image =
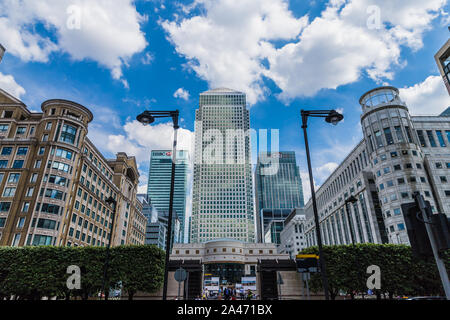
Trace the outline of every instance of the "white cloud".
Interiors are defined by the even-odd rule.
[[[329,162],[319,167],[315,168],[315,172],[314,174],[319,181],[325,181],[330,175],[339,165],[338,163],[334,162]]]
[[[4,74],[0,72],[0,88],[7,92],[13,96],[19,99],[26,93],[25,89],[17,83],[12,75],[4,75]]]
[[[308,16],[295,18],[289,9],[287,0],[196,0],[190,5],[182,6],[184,18],[161,22],[177,52],[188,59],[188,66],[209,83],[211,87],[227,86],[246,92],[250,103],[254,103],[264,98],[268,91],[263,82],[263,76],[273,80],[282,91],[279,98],[286,102],[301,96],[312,96],[322,89],[326,88],[333,89],[356,81],[364,74],[380,83],[393,78],[394,67],[403,67],[406,62],[400,60],[402,46],[417,50],[421,48],[423,35],[430,27],[432,21],[438,16],[446,13],[442,11],[448,0],[410,0],[407,5],[401,0],[331,0],[320,16],[308,23]],[[367,24],[371,17],[368,8],[375,5],[380,11],[380,29],[369,28]],[[193,15],[193,10],[199,6],[203,7],[200,15]]]
[[[410,87],[406,87],[399,90],[401,99],[407,104],[409,110],[412,115],[437,115],[443,112],[446,108],[450,106],[450,98],[441,76],[429,76],[422,82]]]
[[[144,50],[147,45],[144,35],[139,28],[144,19],[137,11],[132,0],[117,0],[113,1],[103,0],[24,0],[20,1],[12,0],[5,0],[0,2],[0,11],[2,15],[0,19],[0,41],[7,48],[8,52],[19,57],[24,61],[48,62],[51,52],[64,52],[69,54],[72,59],[79,61],[87,59],[92,60],[111,70],[112,77],[118,80],[123,78],[122,68],[133,55]],[[38,33],[35,28],[29,27],[40,23],[49,32],[55,35],[53,39]],[[121,81],[125,86],[127,82]]]
[[[178,22],[163,21],[162,25],[168,34],[170,39],[174,44],[178,53],[185,56],[189,61],[188,66],[194,70],[198,76],[208,81],[211,87],[227,87],[234,88],[247,93],[249,102],[254,103],[264,95],[265,89],[262,84],[263,67],[261,61],[267,55],[266,51],[272,46],[266,41],[275,40],[291,40],[295,38],[306,23],[308,18],[296,19],[288,9],[287,3],[282,0],[262,0],[258,1],[244,0],[222,0],[218,1],[200,0],[195,2],[193,6],[185,6],[183,10],[188,11],[199,5],[204,6],[206,14],[202,16],[194,16]]]
[[[153,55],[149,53],[146,53],[144,57],[141,60],[141,61],[144,65],[148,65],[152,63],[154,59]]]
[[[183,88],[178,88],[173,95],[175,98],[179,98],[184,100],[188,100],[190,95],[188,91]]]

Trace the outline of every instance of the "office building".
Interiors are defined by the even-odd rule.
[[[406,104],[402,101],[396,88],[392,87],[381,87],[369,91],[361,97],[360,102],[362,108],[361,123],[364,137],[316,192],[321,232],[324,243],[328,245],[351,243],[351,229],[356,243],[395,243],[408,244],[409,241],[401,208],[401,204],[413,202],[413,192],[420,192],[431,205],[433,211],[450,215],[450,122],[446,116],[439,115],[421,116],[410,115]],[[312,204],[310,200],[305,207],[307,220],[305,230],[308,247],[316,244]],[[356,198],[357,202],[345,204],[352,194]]]
[[[220,88],[201,93],[199,107],[195,114],[195,153],[194,164],[191,242],[196,243],[221,238],[226,238],[240,240],[246,242],[255,242],[255,226],[251,167],[250,136],[249,131],[250,127],[249,112],[246,106],[246,97],[244,93],[224,88]]]
[[[283,221],[291,212],[295,208],[300,208],[304,206],[302,183],[299,169],[296,163],[296,155],[292,150],[287,152],[278,152],[274,153],[268,152],[263,152],[259,153],[255,172],[255,183],[257,218],[257,233],[259,242],[270,241],[279,244],[279,233],[283,227]]]
[[[169,206],[171,180],[172,166],[172,151],[168,150],[152,150],[151,155],[147,194],[150,199],[152,204],[158,212],[168,212]],[[179,219],[181,232],[180,241],[183,243],[185,226],[186,204],[187,181],[187,177],[189,162],[189,156],[188,151],[180,150],[177,153],[175,171],[175,183],[173,205],[173,209],[177,214]]]
[[[280,244],[278,248],[279,252],[289,254],[290,259],[295,259],[296,255],[304,249],[306,248],[305,226],[306,218],[303,208],[298,208],[293,210],[292,210],[291,214],[285,219],[284,223],[284,227],[280,234]]]
[[[168,224],[168,211],[158,211],[152,203],[150,199],[147,194],[138,194],[138,200],[142,203],[143,207],[143,214],[147,219],[147,224],[145,244],[151,244],[155,245],[164,250],[166,246],[166,239]],[[172,234],[171,245],[173,246],[174,243],[182,242],[181,235],[181,224],[178,216],[174,210],[172,220]]]
[[[450,95],[450,38],[441,49],[436,53],[435,58],[437,65],[441,75],[443,78],[444,83]]]
[[[146,218],[141,213],[141,206],[136,199],[136,193],[139,175],[135,159],[119,151],[114,159],[106,159],[87,137],[88,127],[93,118],[92,114],[85,106],[66,100],[48,100],[41,104],[42,113],[30,112],[25,104],[4,91],[0,89],[0,245],[9,246],[39,245],[96,246],[103,246],[107,244],[108,235],[112,232],[112,245],[144,243]],[[115,222],[112,226],[113,207],[105,202],[111,195],[117,202]]]

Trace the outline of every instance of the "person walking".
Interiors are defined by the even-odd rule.
[[[249,289],[248,288],[247,296],[247,300],[252,300],[253,296],[253,294],[251,290]]]

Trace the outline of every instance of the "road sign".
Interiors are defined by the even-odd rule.
[[[319,256],[314,254],[300,254],[296,255],[296,258],[299,259],[314,258],[319,259]]]
[[[315,273],[319,272],[318,264],[318,260],[319,256],[312,254],[305,255],[307,254],[303,255],[297,255],[296,257],[296,261],[297,271],[302,273],[305,272]]]
[[[178,282],[182,282],[186,280],[187,276],[187,273],[185,269],[181,268],[177,269],[174,276],[175,276],[175,280]]]

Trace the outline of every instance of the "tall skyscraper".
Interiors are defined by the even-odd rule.
[[[246,107],[246,97],[244,93],[224,88],[220,88],[201,93],[199,107],[196,111],[195,136],[195,150],[191,238],[191,242],[196,243],[221,238],[235,239],[247,242],[255,242],[255,231],[251,165],[249,112]]]
[[[294,208],[300,208],[304,206],[302,183],[299,169],[296,163],[296,159],[295,152],[291,151],[274,153],[268,152],[259,153],[255,173],[256,206],[257,208],[257,233],[259,242],[264,242],[266,230],[270,233],[269,237],[271,242],[279,243],[279,234],[283,227],[283,220],[290,214]],[[270,227],[270,231],[266,229]]]
[[[170,187],[171,183],[172,153],[170,150],[152,150],[150,164],[148,184],[148,190],[147,192],[152,204],[158,212],[168,212],[169,210]],[[181,236],[179,241],[183,242],[184,236],[186,200],[187,180],[189,157],[188,151],[180,150],[177,153],[177,160],[175,168],[175,187],[173,208],[177,215],[180,221]]]

